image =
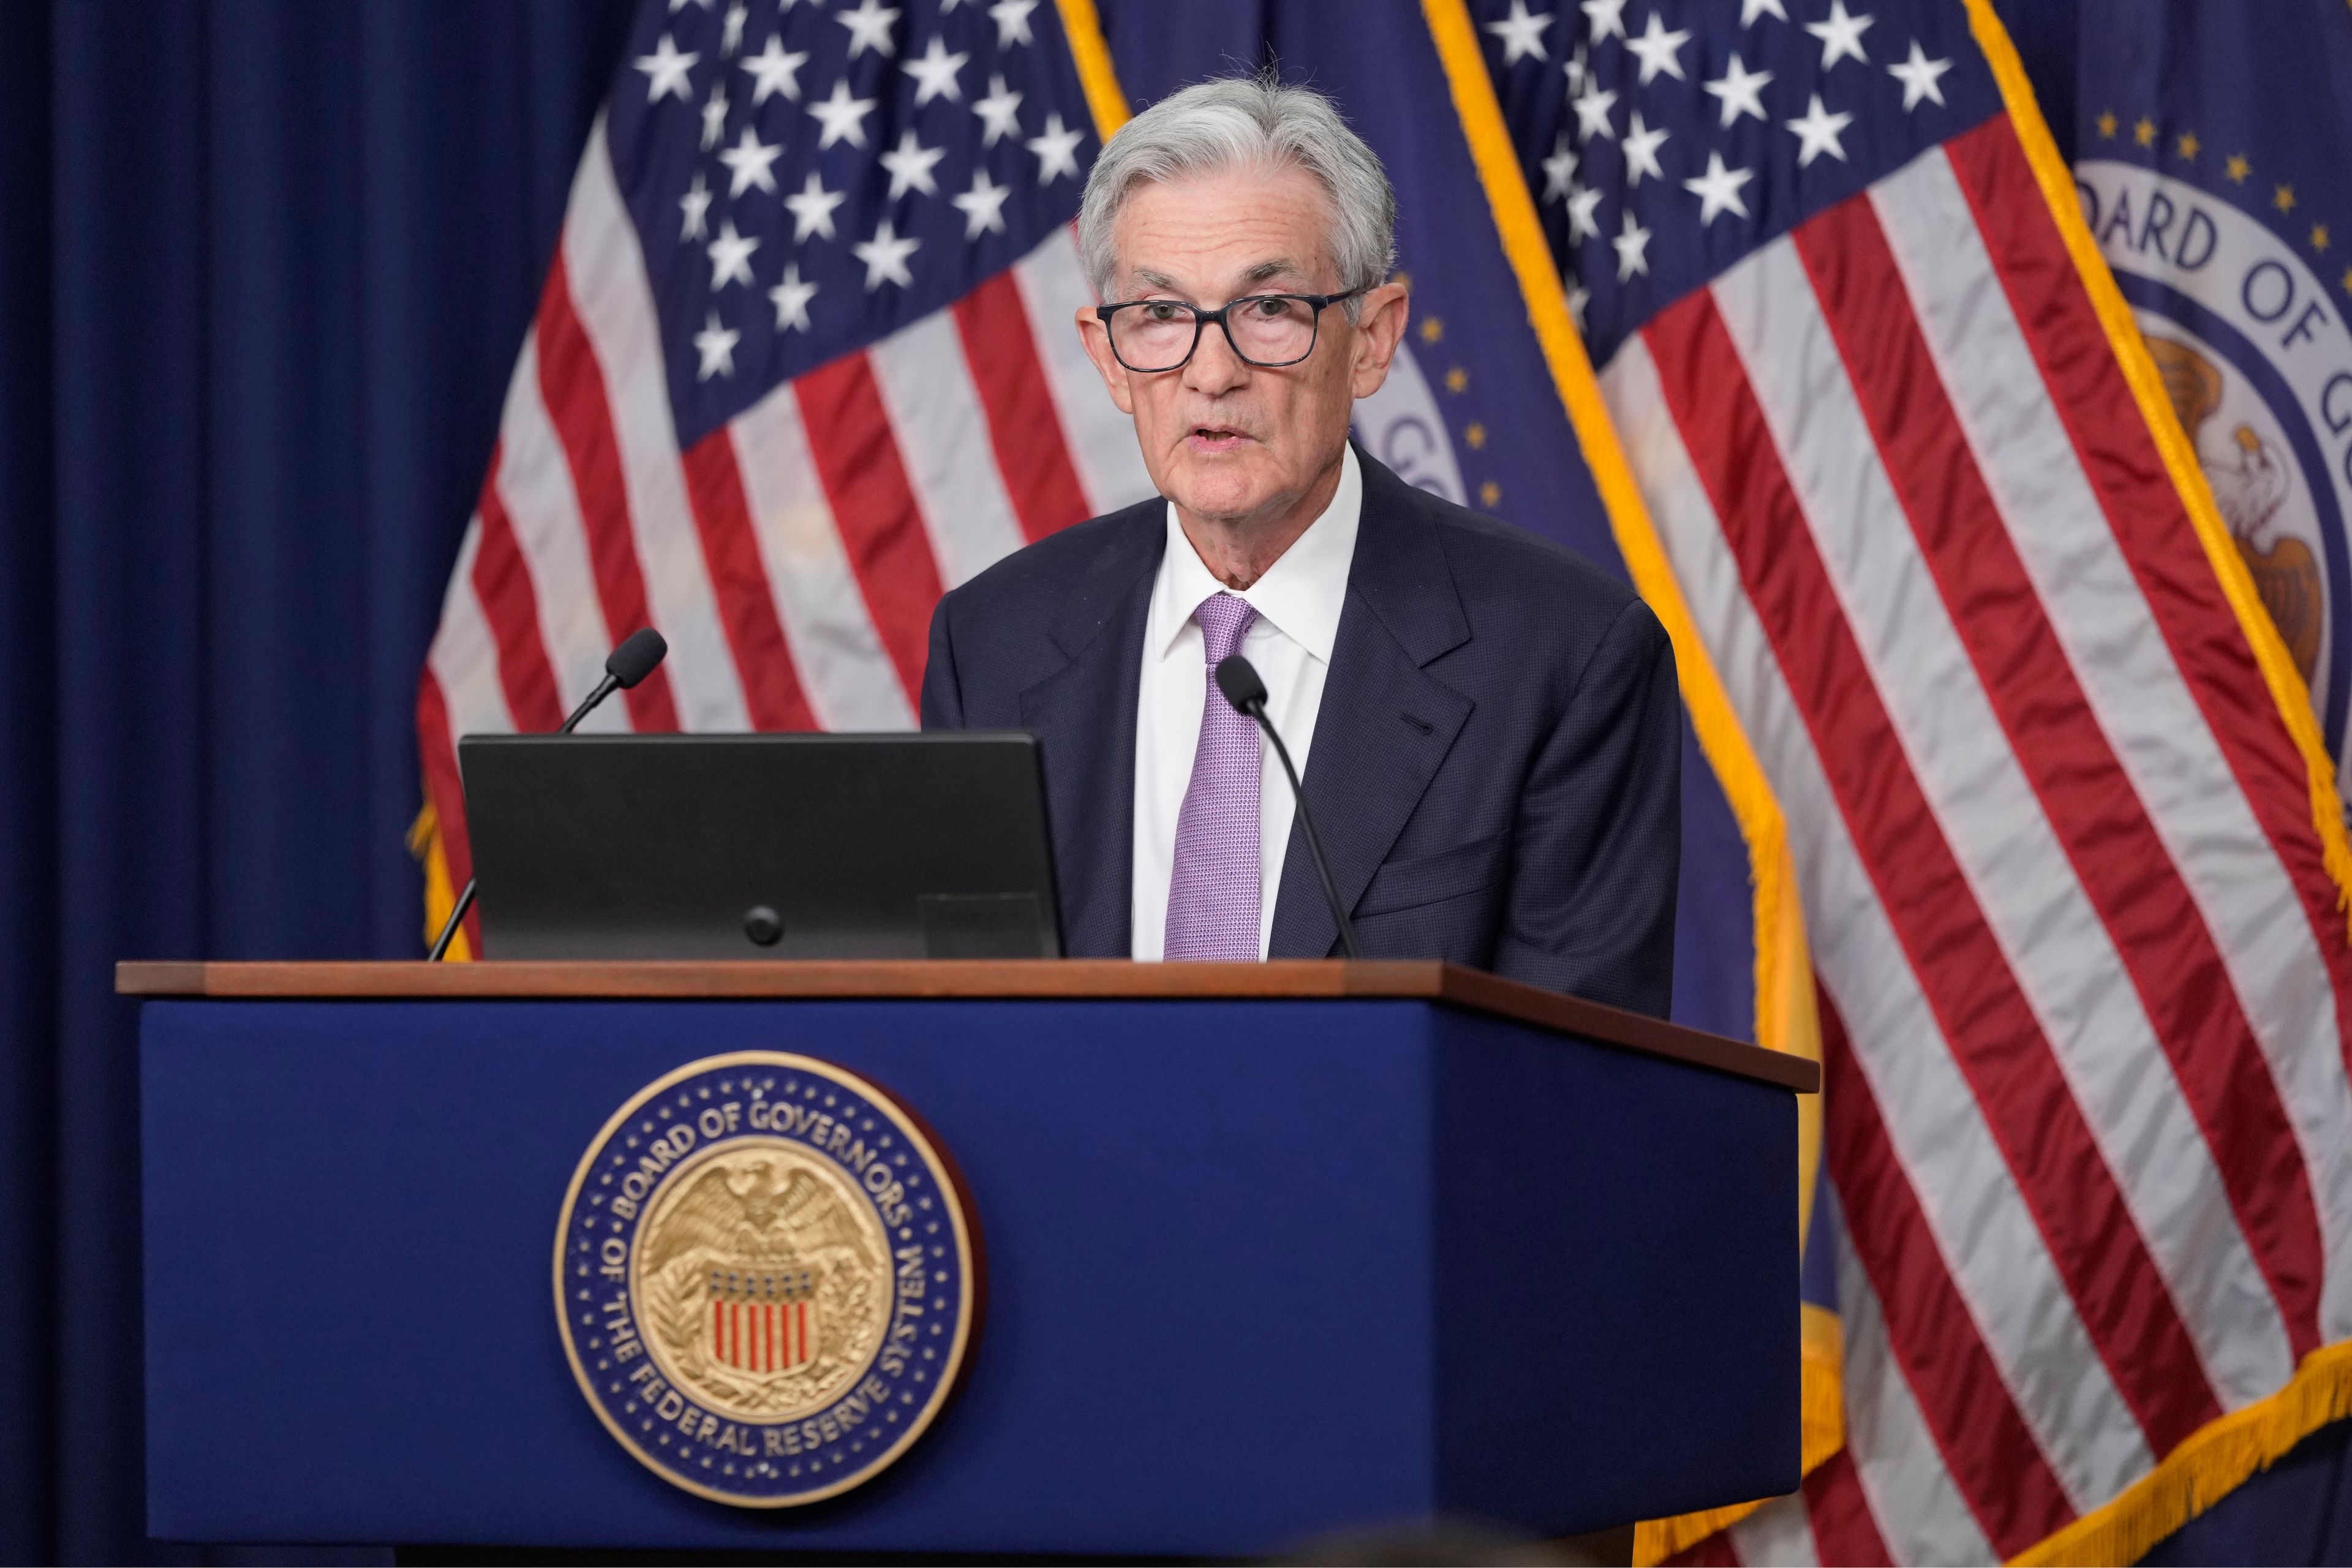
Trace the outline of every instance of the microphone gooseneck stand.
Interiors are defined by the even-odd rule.
[[[555,732],[560,735],[572,733],[580,722],[616,689],[635,688],[661,662],[667,652],[667,643],[657,631],[646,626],[633,634],[614,650],[605,663],[605,677]],[[429,951],[426,963],[442,963],[457,930],[476,900],[478,880],[470,876]]]
[[[1296,807],[1329,912],[1334,921],[1344,956],[1352,960],[1361,956],[1352,924],[1340,898],[1328,863],[1315,818],[1288,752],[1266,711],[1267,692],[1262,679],[1247,658],[1236,653],[1221,661],[1214,671],[1217,687],[1232,707],[1255,720],[1274,747],[1294,795]]]

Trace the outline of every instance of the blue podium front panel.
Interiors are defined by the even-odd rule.
[[[184,1540],[1228,1555],[1263,1554],[1334,1529],[1470,1514],[1558,1532],[1788,1489],[1797,1479],[1794,1106],[1785,1091],[1418,1002],[952,1001],[865,1002],[155,1002],[146,1006],[142,1049],[151,1533]],[[778,1513],[742,1511],[677,1490],[629,1457],[582,1399],[559,1341],[549,1282],[557,1214],[582,1152],[634,1092],[687,1061],[747,1047],[814,1055],[882,1083],[926,1119],[961,1166],[986,1246],[986,1316],[961,1396],[894,1468],[844,1497]]]

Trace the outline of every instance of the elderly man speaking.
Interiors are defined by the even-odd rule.
[[[1100,304],[1076,321],[1109,397],[1129,416],[1160,497],[1038,541],[946,596],[934,614],[922,705],[925,727],[1028,729],[1041,737],[1067,950],[1074,955],[1206,960],[1328,956],[1339,942],[1279,763],[1215,687],[1215,667],[1238,651],[1264,675],[1269,718],[1299,763],[1338,889],[1365,956],[1444,958],[1600,1001],[1664,1016],[1669,1004],[1678,854],[1680,723],[1672,648],[1657,620],[1630,591],[1557,546],[1411,487],[1349,441],[1353,402],[1380,389],[1406,327],[1409,301],[1392,268],[1395,199],[1378,159],[1320,94],[1263,79],[1218,79],[1181,90],[1129,121],[1105,145],[1083,196],[1079,240]]]

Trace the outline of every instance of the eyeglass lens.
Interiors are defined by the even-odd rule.
[[[1234,347],[1245,359],[1264,364],[1282,364],[1303,359],[1311,350],[1317,335],[1317,311],[1303,300],[1281,296],[1257,296],[1233,302],[1223,321]],[[1192,352],[1198,329],[1198,314],[1193,307],[1175,301],[1151,300],[1114,313],[1109,325],[1117,355],[1131,369],[1145,373],[1175,368]]]

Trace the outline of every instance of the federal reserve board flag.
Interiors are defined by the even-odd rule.
[[[576,174],[558,251],[512,378],[493,458],[451,579],[420,689],[417,720],[429,801],[428,924],[440,919],[469,867],[454,742],[465,732],[551,730],[595,682],[612,647],[642,625],[658,627],[673,650],[664,667],[583,726],[691,731],[912,728],[931,609],[939,595],[1029,540],[1151,492],[1129,423],[1109,403],[1071,324],[1089,302],[1071,226],[1091,157],[1124,114],[1087,5],[1030,0],[687,5],[646,0]]]
[[[2124,0],[2084,0],[2075,172],[2087,223],[2133,310],[2231,537],[2305,683],[2329,751],[2342,766],[2347,704],[2352,704],[2352,572],[2345,530],[2352,501],[2352,8],[2331,0],[2294,0],[2259,9],[2194,0],[2151,5]]]
[[[2170,409],[2188,395],[2233,476],[2289,461],[2291,416],[2326,431],[2324,374],[2302,405],[2286,395],[2296,342],[2340,330],[2309,261],[2326,235],[2218,210],[2210,197],[2263,143],[2249,125],[2192,190],[2175,156],[2193,125],[2171,119],[2187,53],[2246,68],[2246,92],[2277,102],[2307,79],[2310,113],[2333,102],[2327,60],[2278,79],[2252,71],[2252,14],[2118,7],[2086,33],[2086,56],[2142,34],[2145,88],[2111,106],[2139,153],[2083,178],[2135,204],[2107,254],[2162,200],[2174,267],[2186,235],[2236,293],[2149,354],[1997,23],[1984,0],[1478,0],[1470,9],[1517,158],[1668,568],[1663,611],[1683,661],[1714,668],[1787,826],[1819,987],[1830,1205],[1809,1237],[1808,1297],[1826,1289],[1843,1332],[1843,1450],[1811,1468],[1802,1490],[1681,1548],[1698,1560],[1779,1563],[2127,1561],[2352,1401],[2352,1135],[2343,810],[2301,671],[2326,669],[2326,633],[2284,613],[2298,595],[2325,599],[2325,531],[2257,531],[2220,509]],[[2315,187],[2282,161],[2262,197],[2283,218]],[[2158,16],[2204,19],[2175,49]]]

